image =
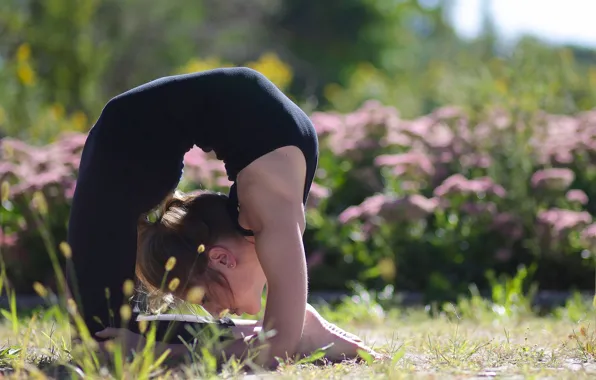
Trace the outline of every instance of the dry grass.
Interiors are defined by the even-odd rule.
[[[498,318],[467,319],[444,313],[433,318],[423,311],[410,309],[405,311],[388,313],[388,317],[369,324],[361,323],[357,325],[345,321],[339,322],[340,326],[360,334],[368,343],[393,356],[393,360],[384,363],[364,364],[346,363],[331,365],[285,365],[277,373],[247,374],[232,365],[225,366],[217,377],[242,378],[356,379],[447,378],[594,378],[596,374],[596,336],[594,332],[595,318],[575,323],[564,318],[523,316],[508,319]],[[69,346],[65,328],[57,328],[52,313],[39,315],[34,322],[27,318],[21,319],[16,334],[11,323],[3,322],[0,326],[0,341],[4,349],[0,354],[0,364],[3,368],[16,367],[24,359],[21,373],[5,370],[9,378],[31,378],[40,369],[39,376],[62,378],[75,374],[73,370],[56,370],[56,364],[69,359],[63,349]],[[153,373],[155,377],[170,378],[212,378],[216,375],[203,364],[181,366]],[[105,368],[99,372],[86,377],[116,377]],[[26,341],[28,347],[24,356],[13,350],[23,348]],[[135,378],[129,371],[127,378]]]

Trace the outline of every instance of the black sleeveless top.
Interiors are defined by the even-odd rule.
[[[229,193],[229,210],[234,220],[238,221],[238,202],[236,180],[238,173],[256,159],[278,148],[285,146],[296,146],[304,153],[307,166],[303,202],[306,203],[318,162],[318,140],[313,124],[304,112],[263,75],[252,69],[240,67],[236,68],[222,68],[195,73],[161,78],[132,89],[110,100],[120,109],[119,118],[141,112],[145,114],[140,124],[131,119],[126,132],[121,129],[116,133],[141,133],[145,138],[159,143],[162,155],[170,157],[172,152],[179,159],[195,145],[206,152],[213,151],[224,163],[229,180],[234,182]],[[251,235],[252,232],[237,226],[244,235]]]

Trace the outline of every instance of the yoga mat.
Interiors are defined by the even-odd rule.
[[[136,314],[136,321],[157,322],[156,335],[156,340],[169,343],[180,343],[180,338],[191,344],[194,339],[201,338],[193,333],[205,333],[212,334],[215,332],[222,332],[221,341],[234,338],[230,329],[236,325],[232,319],[227,317],[219,319],[212,319],[200,316],[189,314],[170,314],[148,315]]]

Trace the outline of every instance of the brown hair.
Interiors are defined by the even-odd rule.
[[[229,289],[229,284],[222,274],[208,265],[208,248],[225,238],[242,238],[228,211],[228,197],[224,194],[206,191],[190,194],[174,193],[163,202],[157,213],[155,221],[150,221],[147,215],[142,216],[138,224],[138,234],[136,275],[145,287],[155,296],[169,293],[176,297],[182,297],[189,288],[198,285],[196,280],[201,279],[201,285],[209,293],[209,284],[214,283]],[[173,278],[178,278],[179,284],[173,293],[169,291],[168,285]],[[170,272],[166,273],[166,263],[173,256],[177,262]]]

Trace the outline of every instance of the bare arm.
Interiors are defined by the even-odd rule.
[[[296,147],[285,147],[270,153],[256,160],[239,173],[237,180],[240,209],[240,225],[254,232],[256,251],[264,273],[267,279],[267,303],[262,328],[266,333],[274,329],[275,335],[265,342],[266,348],[259,350],[255,363],[268,368],[277,366],[276,356],[285,359],[294,355],[297,351],[303,333],[307,296],[307,269],[302,237],[305,227],[303,196],[306,167],[303,154]],[[225,357],[245,358],[249,348],[263,345],[254,336],[228,342],[222,352]]]
[[[360,350],[368,352],[378,359],[382,359],[383,355],[378,354],[364,344],[362,340],[356,336],[344,331],[324,320],[314,308],[307,303],[304,324],[304,330],[296,352],[300,356],[310,355],[315,350],[332,345],[332,347],[327,349],[325,357],[333,361],[355,358]],[[216,350],[219,354],[218,360],[223,363],[233,355],[238,359],[242,360],[247,359],[246,354],[250,346],[257,348],[261,342],[256,339],[261,329],[260,322],[249,320],[233,320],[237,323],[231,330],[236,340],[225,342],[222,347]],[[129,347],[143,348],[146,343],[145,338],[126,329],[108,328],[96,334],[101,337],[108,338],[124,337]],[[179,343],[166,344],[157,341],[154,348],[156,356],[160,356],[169,349],[169,357],[184,357],[190,354],[187,346]]]
[[[271,358],[280,357],[284,360],[295,353],[302,334],[307,297],[307,281],[305,257],[303,250],[300,226],[290,215],[280,218],[278,224],[270,224],[255,234],[256,248],[264,272],[268,281],[268,295],[263,324],[264,331],[275,330],[275,336],[269,340],[269,352],[260,357],[259,364],[266,366],[274,365]]]
[[[257,255],[267,280],[268,295],[263,324],[263,331],[275,330],[275,335],[267,342],[269,347],[257,357],[257,363],[266,367],[276,366],[275,356],[284,359],[295,354],[302,335],[307,301],[307,274],[305,254],[302,239],[305,223],[303,196],[306,167],[303,154],[296,147],[288,147],[279,149],[256,160],[238,175],[238,196],[240,204],[240,223],[254,232]]]

